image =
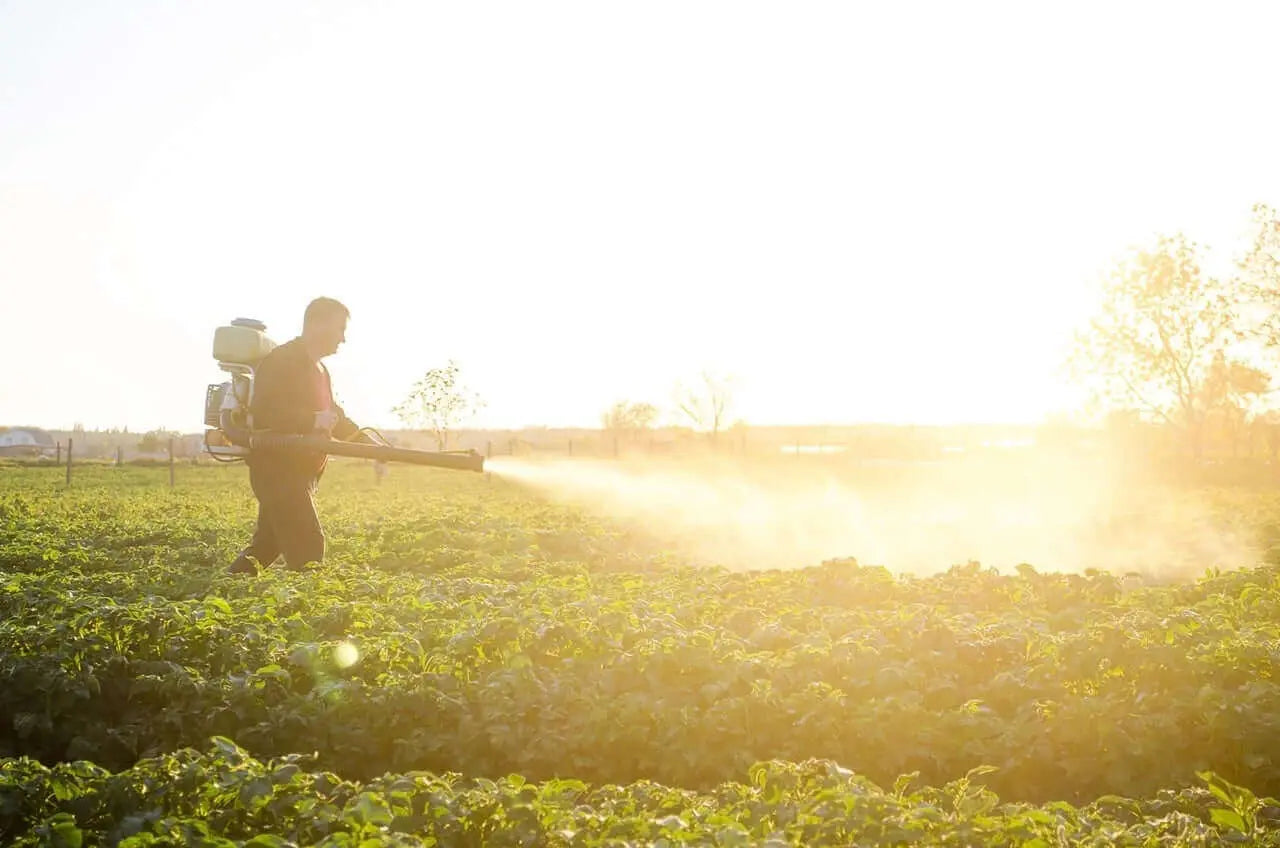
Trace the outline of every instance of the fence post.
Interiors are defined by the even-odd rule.
[[[174,489],[175,481],[174,454],[173,437],[169,437],[168,443],[169,477],[170,487]]]
[[[66,456],[66,485],[70,486],[71,482],[72,468],[72,451],[73,439],[69,437],[68,442]]]
[[[122,466],[122,446],[117,446],[116,466],[118,467]]]
[[[488,440],[486,444],[486,459],[491,459],[493,455],[493,444],[492,440]]]
[[[55,465],[62,465],[62,447],[60,439],[56,444],[56,458]]]

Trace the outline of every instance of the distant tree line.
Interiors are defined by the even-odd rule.
[[[391,410],[407,428],[431,432],[438,450],[448,450],[456,435],[485,405],[485,401],[462,381],[460,365],[450,359],[445,366],[431,369],[415,382],[404,400]],[[734,379],[704,370],[693,383],[678,382],[674,389],[670,413],[697,431],[703,432],[712,443],[728,428],[734,393]],[[618,400],[601,413],[601,428],[616,441],[635,440],[654,426],[662,415],[662,409],[647,401]]]

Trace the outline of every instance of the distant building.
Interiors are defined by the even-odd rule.
[[[56,442],[48,432],[39,428],[29,427],[0,428],[0,456],[36,456],[45,453],[53,453],[56,449]]]

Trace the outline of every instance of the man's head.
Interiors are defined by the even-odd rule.
[[[318,297],[307,306],[304,316],[302,337],[308,348],[317,359],[335,353],[341,343],[345,341],[345,331],[350,313],[346,306],[334,299],[326,297]]]

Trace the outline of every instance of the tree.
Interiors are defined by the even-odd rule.
[[[1269,462],[1274,463],[1280,460],[1280,410],[1265,410],[1254,418],[1251,427],[1264,444]]]
[[[1252,210],[1255,229],[1252,241],[1237,265],[1241,278],[1241,293],[1249,323],[1244,332],[1273,350],[1280,347],[1280,217],[1274,209],[1263,204],[1256,204]]]
[[[601,417],[603,429],[617,437],[633,437],[639,433],[650,428],[658,417],[658,410],[654,405],[647,403],[631,403],[619,400],[603,413]]]
[[[430,430],[435,438],[439,450],[446,450],[452,433],[484,406],[484,401],[475,393],[460,384],[458,365],[451,358],[446,367],[429,370],[414,384],[410,392],[403,402],[393,408],[392,412],[411,428]]]
[[[1089,384],[1095,401],[1111,407],[1132,407],[1173,427],[1196,459],[1201,455],[1207,412],[1226,398],[1247,388],[1254,376],[1245,377],[1247,366],[1235,356],[1243,334],[1241,318],[1234,306],[1240,297],[1238,277],[1224,283],[1202,273],[1197,246],[1180,234],[1159,239],[1154,249],[1137,251],[1114,269],[1105,286],[1102,307],[1085,332],[1078,335],[1071,359],[1073,370]],[[1237,390],[1223,388],[1231,383],[1231,373],[1238,377]]]
[[[1258,403],[1269,391],[1270,375],[1259,369],[1238,361],[1229,361],[1221,351],[1216,351],[1202,389],[1202,404],[1207,417],[1217,424],[1231,445],[1233,457],[1238,456],[1241,439],[1247,436],[1252,420],[1259,414]]]
[[[716,440],[718,434],[725,424],[732,401],[733,379],[702,371],[699,383],[689,388],[678,382],[675,391],[675,400],[677,407],[690,421],[694,429],[706,430],[712,442]]]
[[[137,444],[137,450],[143,453],[155,453],[167,450],[169,439],[181,440],[181,435],[175,432],[162,429],[154,429],[144,434]]]

